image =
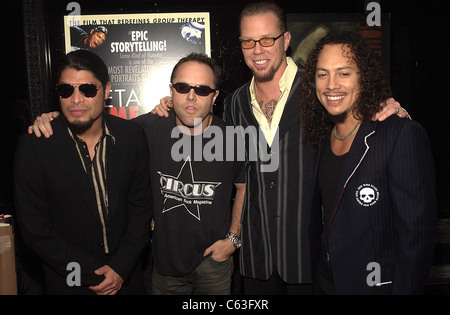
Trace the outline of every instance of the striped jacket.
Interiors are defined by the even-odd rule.
[[[240,252],[240,269],[243,276],[264,280],[269,278],[275,267],[281,278],[286,282],[294,284],[311,282],[310,246],[309,241],[309,209],[311,204],[315,154],[310,144],[303,144],[301,140],[300,112],[299,103],[299,92],[298,88],[301,74],[300,69],[296,76],[281,118],[278,131],[279,144],[272,144],[272,148],[269,152],[267,142],[262,134],[257,138],[263,149],[270,153],[270,160],[265,162],[267,155],[260,154],[264,151],[259,149],[257,158],[251,154],[252,143],[247,136],[246,147],[247,158],[246,168],[247,176],[245,201],[241,219],[242,227],[241,233],[242,245]],[[239,126],[244,130],[251,126],[255,131],[259,129],[258,123],[252,112],[250,89],[250,81],[225,98],[224,104],[224,119],[228,125]],[[266,164],[274,161],[278,161],[278,167],[265,169]]]
[[[328,247],[337,294],[422,294],[431,266],[435,244],[436,230],[436,188],[434,163],[430,145],[425,129],[418,122],[399,118],[394,115],[384,121],[371,124],[361,124],[343,166],[337,189],[333,194],[336,206],[331,220],[324,223],[329,226]],[[314,244],[320,244],[321,235],[317,233],[321,225],[321,204],[314,202],[311,215]],[[314,247],[313,253],[314,261],[321,255],[321,245]]]

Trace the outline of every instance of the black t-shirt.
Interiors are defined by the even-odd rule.
[[[322,202],[322,219],[323,223],[322,244],[322,255],[317,272],[316,284],[318,288],[319,292],[330,294],[335,291],[334,284],[333,275],[330,263],[330,259],[328,252],[328,225],[334,214],[336,205],[335,202],[335,198],[338,188],[338,182],[347,153],[340,156],[335,155],[332,151],[330,141],[327,141],[324,145],[321,157],[318,176]]]
[[[234,189],[234,183],[245,183],[245,162],[231,158],[227,159],[227,152],[235,153],[237,149],[237,141],[232,141],[223,121],[214,116],[211,124],[199,137],[182,134],[176,126],[175,116],[171,110],[169,118],[164,118],[148,113],[133,120],[144,127],[148,138],[150,153],[150,165],[154,203],[155,223],[152,252],[154,257],[154,263],[159,273],[172,276],[186,275],[193,270],[202,262],[204,250],[218,240],[223,238],[230,228],[232,200]]]
[[[324,143],[324,145],[319,166],[319,182],[323,207],[323,220],[324,228],[326,228],[331,220],[335,210],[335,197],[338,187],[337,187],[340,174],[341,174],[343,163],[347,154],[339,156],[335,155],[332,151],[330,142]]]

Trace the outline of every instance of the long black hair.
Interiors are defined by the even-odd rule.
[[[302,121],[304,133],[304,140],[310,139],[315,147],[320,148],[328,135],[332,123],[329,118],[329,115],[316,96],[315,80],[318,57],[324,46],[328,44],[341,44],[350,48],[352,61],[358,65],[360,90],[357,101],[353,114],[356,117],[366,123],[371,123],[373,115],[381,109],[381,103],[391,96],[391,91],[383,72],[382,68],[371,49],[367,45],[363,38],[354,32],[348,31],[338,33],[334,32],[329,33],[323,37],[309,54],[305,67],[300,86]]]

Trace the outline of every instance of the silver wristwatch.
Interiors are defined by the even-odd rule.
[[[236,234],[232,232],[228,232],[225,237],[226,239],[230,240],[235,248],[240,248],[241,246],[241,241],[240,237]]]

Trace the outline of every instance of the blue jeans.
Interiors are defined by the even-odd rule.
[[[214,261],[211,256],[206,259],[190,273],[184,276],[175,277],[162,275],[158,273],[156,267],[153,268],[152,281],[152,291],[153,295],[229,295],[231,288],[231,279],[234,269],[233,256],[223,262]]]

